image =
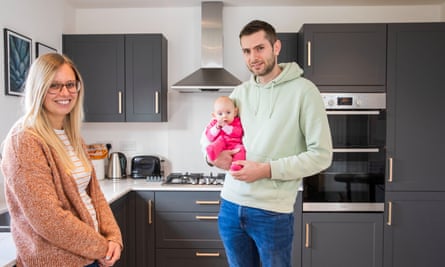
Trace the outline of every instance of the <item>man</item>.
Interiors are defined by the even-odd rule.
[[[245,133],[243,138],[248,158],[233,162],[243,167],[238,171],[231,171],[227,173],[221,194],[222,200],[219,216],[219,229],[221,238],[224,244],[230,267],[258,267],[261,261],[262,267],[290,267],[293,235],[293,208],[297,194],[303,178],[317,173],[329,167],[332,159],[332,143],[327,118],[321,96],[315,85],[301,76],[303,72],[296,63],[276,64],[282,43],[277,39],[275,29],[267,22],[255,20],[246,25],[240,32],[240,42],[246,65],[253,75],[250,80],[235,88],[230,97],[236,102]],[[208,163],[222,169],[229,170],[233,154],[238,151],[224,151],[213,161]],[[201,138],[203,148],[208,144]]]

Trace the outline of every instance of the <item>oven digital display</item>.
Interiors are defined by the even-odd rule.
[[[337,100],[337,105],[340,106],[352,106],[353,102],[353,98],[351,97],[338,97]]]

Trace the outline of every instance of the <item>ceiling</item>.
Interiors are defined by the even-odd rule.
[[[445,0],[223,0],[224,6],[374,6],[397,5],[437,5],[444,4]],[[187,7],[200,6],[202,1],[203,0],[66,0],[72,7],[77,8],[133,8],[156,7]]]

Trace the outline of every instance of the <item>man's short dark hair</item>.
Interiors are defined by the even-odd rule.
[[[277,38],[276,32],[274,27],[270,24],[264,21],[258,20],[253,20],[243,27],[243,28],[240,32],[239,36],[240,40],[243,36],[247,36],[255,33],[260,31],[264,31],[266,35],[266,39],[270,42],[272,46],[276,42]]]

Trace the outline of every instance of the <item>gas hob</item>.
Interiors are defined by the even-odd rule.
[[[173,173],[169,174],[163,182],[163,184],[173,184],[177,185],[181,184],[188,185],[220,185],[224,184],[225,174],[223,173],[218,173],[215,175],[211,172],[208,176],[203,173],[190,173]]]

